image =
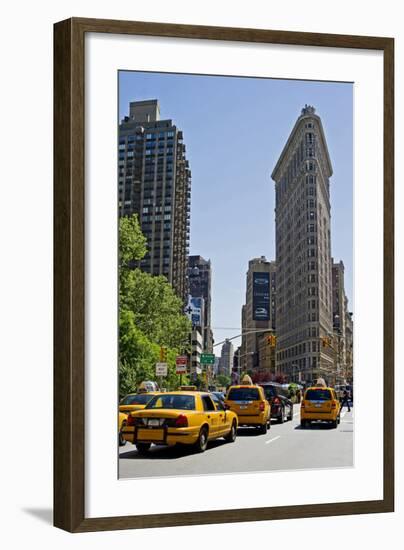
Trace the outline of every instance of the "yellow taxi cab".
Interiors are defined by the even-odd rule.
[[[214,401],[208,392],[190,391],[175,391],[157,395],[142,410],[131,413],[128,417],[127,425],[123,431],[123,437],[128,441],[135,444],[139,453],[144,453],[148,451],[152,443],[158,445],[167,445],[184,444],[193,445],[197,451],[201,452],[205,451],[209,441],[222,437],[230,443],[236,440],[238,423],[236,414],[226,409],[223,404]]]
[[[134,393],[126,395],[120,402],[119,407],[119,411],[128,414],[135,411],[143,409],[151,399],[160,392],[144,392],[142,393]]]
[[[127,443],[122,434],[122,429],[126,426],[127,420],[127,414],[125,414],[119,411],[118,416],[118,440],[119,446],[123,446]]]
[[[301,422],[301,426],[304,428],[310,425],[314,421],[326,421],[331,423],[332,427],[336,428],[340,421],[340,404],[335,391],[332,387],[322,386],[314,386],[306,389],[301,405],[301,410],[300,414]]]
[[[270,422],[271,414],[270,405],[265,396],[264,390],[261,386],[252,384],[232,385],[228,390],[225,400],[225,405],[232,411],[237,414],[239,426],[254,426],[259,428],[261,432],[265,434],[270,427]]]

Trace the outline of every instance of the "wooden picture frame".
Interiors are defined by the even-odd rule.
[[[78,532],[267,520],[339,515],[390,512],[394,510],[394,189],[394,44],[393,38],[337,35],[238,28],[227,28],[138,22],[73,18],[55,24],[54,33],[54,320],[54,525],[70,532]],[[84,509],[85,495],[85,395],[84,390],[85,368],[85,251],[84,247],[85,219],[84,187],[85,183],[84,122],[84,40],[87,32],[195,39],[220,40],[290,45],[365,49],[382,51],[384,56],[384,405],[383,412],[384,438],[384,494],[382,500],[226,510],[113,517],[86,518]]]

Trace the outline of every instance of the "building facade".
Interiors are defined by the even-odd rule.
[[[331,235],[330,178],[333,173],[322,123],[314,108],[306,105],[296,122],[271,176],[275,182],[276,202],[275,214],[276,232],[276,264],[277,268],[276,319],[277,346],[276,351],[277,368],[291,380],[310,381],[322,377],[332,383],[335,376],[334,355],[332,347],[323,345],[323,339],[333,334]]]
[[[153,275],[164,275],[172,285],[175,291],[185,302],[188,294],[187,271],[187,261],[189,250],[191,175],[185,153],[186,149],[183,140],[183,134],[171,120],[160,120],[160,108],[157,100],[130,102],[129,116],[125,116],[119,126],[118,165],[118,210],[120,216],[129,216],[137,213],[142,231],[147,239],[147,254],[138,265],[142,270]]]
[[[220,373],[227,376],[231,376],[231,373],[233,369],[234,359],[234,348],[232,342],[226,339],[222,346],[221,355],[219,365],[219,369]]]
[[[188,276],[189,292],[192,298],[203,298],[204,309],[203,314],[203,325],[201,328],[203,336],[203,343],[204,351],[211,353],[213,352],[213,335],[211,327],[211,285],[212,279],[211,264],[210,260],[206,260],[202,257],[198,255],[191,255],[188,259]]]
[[[242,341],[240,357],[240,366],[242,371],[265,370],[274,369],[274,363],[270,361],[271,354],[264,350],[263,346],[264,340],[260,336],[267,336],[275,331],[276,321],[276,263],[267,260],[264,255],[250,260],[246,277],[246,302],[242,309]]]
[[[333,261],[332,270],[333,317],[334,345],[337,373],[337,381],[343,384],[352,380],[353,360],[353,327],[352,314],[349,310],[348,298],[345,292],[344,265],[342,261],[337,263]]]

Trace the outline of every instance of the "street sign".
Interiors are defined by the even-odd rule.
[[[215,363],[215,355],[213,354],[203,353],[201,354],[200,363],[205,365],[207,364],[211,364],[211,365]]]
[[[181,356],[177,356],[176,359],[176,374],[186,374],[187,372],[188,357],[185,355]]]
[[[156,363],[156,376],[167,376],[167,373],[168,367],[167,363]]]

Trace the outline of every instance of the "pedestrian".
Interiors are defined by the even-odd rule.
[[[343,407],[345,403],[346,404],[348,408],[348,412],[350,412],[350,411],[349,392],[345,389],[343,392],[342,400],[341,403],[341,407],[340,409],[341,411]]]

